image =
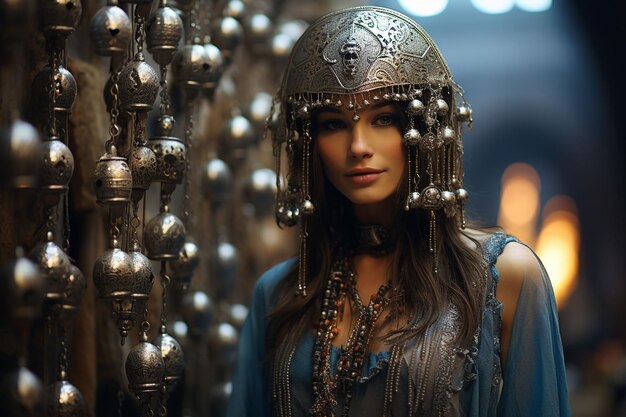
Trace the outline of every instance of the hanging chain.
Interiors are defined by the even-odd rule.
[[[59,373],[58,375],[60,380],[65,380],[67,375],[68,365],[68,357],[67,338],[67,334],[64,328],[60,326],[59,335],[59,344],[60,348],[59,357]]]
[[[117,141],[121,131],[121,129],[117,122],[119,115],[120,98],[119,97],[119,76],[121,68],[119,69],[113,69],[111,73],[111,86],[110,91],[112,99],[112,104],[110,112],[110,139],[106,143],[106,150],[110,151],[111,145],[117,145]]]
[[[160,274],[162,290],[162,307],[160,319],[161,321],[161,330],[160,328],[161,333],[166,333],[167,319],[166,311],[167,305],[167,288],[169,285],[171,280],[169,276],[167,275],[166,270],[166,265],[167,265],[166,261],[161,261],[161,269]]]
[[[135,4],[134,14],[135,18],[136,28],[135,39],[137,48],[137,52],[136,56],[143,60],[143,54],[144,32],[144,27],[145,19],[139,12],[139,8]]]
[[[54,42],[49,42],[48,47],[50,72],[48,96],[50,100],[49,109],[49,117],[47,129],[49,137],[56,137],[57,133],[56,118],[56,114],[55,110],[57,97],[60,93],[61,83],[61,74],[58,70],[60,58],[60,50],[54,46]]]
[[[163,116],[163,114],[169,114],[170,107],[168,86],[167,79],[167,67],[164,65],[160,65],[160,84],[161,88],[160,95],[161,99],[160,106],[160,112]]]
[[[193,130],[194,124],[193,120],[194,112],[194,101],[189,101],[187,108],[187,117],[185,127],[186,163],[183,190],[184,195],[183,198],[183,206],[182,221],[186,228],[190,227],[191,217],[191,200],[190,196],[191,184],[191,163],[193,144]]]

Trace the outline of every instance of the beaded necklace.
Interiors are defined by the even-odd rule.
[[[353,384],[357,381],[361,373],[366,354],[375,329],[375,324],[390,301],[387,294],[391,286],[390,281],[382,285],[376,294],[372,296],[367,306],[363,304],[356,288],[356,276],[351,270],[349,261],[347,256],[339,256],[328,279],[322,302],[322,307],[313,349],[313,378],[312,382],[313,398],[312,415],[319,417],[330,415],[334,417],[334,409],[337,405],[337,394],[341,394],[344,399],[342,416],[348,416],[352,395]],[[346,300],[349,295],[357,310],[357,316],[355,324],[352,328],[345,347],[342,351],[335,376],[331,373],[331,351],[333,342],[339,331],[337,325],[342,318]]]

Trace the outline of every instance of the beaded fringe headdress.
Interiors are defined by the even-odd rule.
[[[344,107],[353,112],[353,120],[359,121],[359,111],[372,104],[385,101],[401,102],[406,113],[407,125],[402,139],[406,147],[408,180],[405,209],[423,209],[430,213],[429,247],[436,259],[436,213],[442,211],[448,216],[458,216],[461,227],[465,226],[463,206],[469,195],[463,187],[462,146],[462,122],[471,123],[471,110],[438,49],[428,34],[412,20],[401,14],[386,8],[367,6],[340,10],[323,16],[309,27],[294,46],[268,124],[277,161],[277,222],[282,226],[301,225],[298,294],[306,295],[308,217],[315,212],[315,203],[309,193],[311,130],[311,114],[317,109],[327,107]],[[281,156],[284,150],[287,157],[286,181],[281,181]]]

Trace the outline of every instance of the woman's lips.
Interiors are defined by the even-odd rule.
[[[349,181],[356,185],[368,185],[374,182],[382,175],[384,171],[378,170],[355,170],[347,173],[346,176],[348,177]]]

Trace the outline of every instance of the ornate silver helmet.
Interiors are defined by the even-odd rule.
[[[433,219],[436,212],[443,209],[448,216],[459,215],[460,221],[464,226],[462,206],[468,195],[463,187],[461,127],[463,122],[471,123],[471,110],[440,52],[431,38],[416,22],[404,15],[386,8],[367,6],[343,9],[325,15],[309,26],[294,46],[279,90],[274,103],[274,110],[269,123],[280,175],[280,156],[285,148],[288,161],[286,181],[278,181],[277,220],[279,224],[289,226],[299,224],[306,229],[306,216],[314,212],[314,203],[309,196],[309,156],[311,115],[315,110],[325,107],[343,107],[354,113],[353,119],[358,122],[360,110],[381,101],[395,101],[405,110],[407,120],[403,140],[407,148],[407,172],[409,176],[405,209],[420,208],[430,211]],[[306,249],[306,239],[303,238],[301,251]]]

